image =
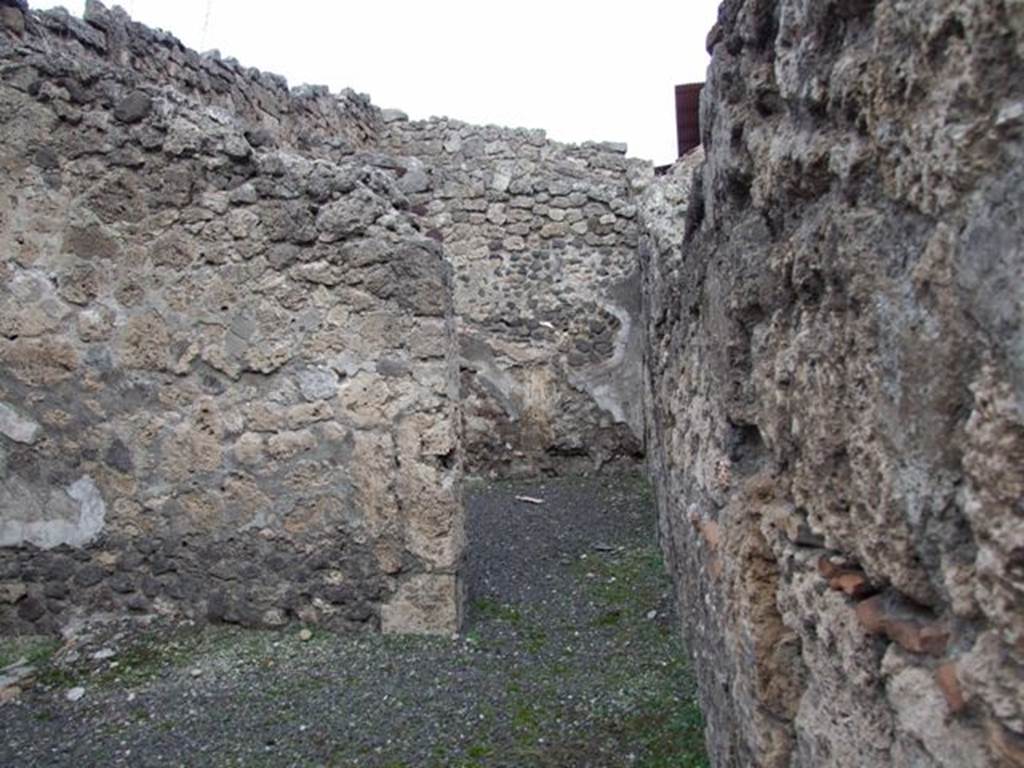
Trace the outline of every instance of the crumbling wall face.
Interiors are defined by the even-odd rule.
[[[648,448],[658,492],[664,545],[679,591],[685,633],[696,660],[712,755],[717,766],[968,766],[1024,764],[1024,330],[1022,322],[1024,259],[1024,26],[1020,3],[1000,1],[809,3],[792,0],[726,0],[709,42],[714,54],[702,105],[706,161],[688,192],[685,173],[653,183],[646,195],[674,197],[687,207],[640,203],[644,237]],[[664,232],[664,217],[687,235],[680,249]]]
[[[156,612],[270,627],[295,619],[336,628],[450,632],[459,624],[458,570],[462,545],[461,458],[450,272],[439,245],[417,231],[391,178],[360,154],[328,158],[296,152],[286,131],[277,137],[280,147],[254,146],[247,116],[209,108],[204,95],[114,59],[83,53],[81,38],[88,32],[90,49],[115,46],[158,58],[163,48],[133,26],[82,25],[53,14],[22,15],[5,8],[0,36],[0,504],[0,632],[52,631],[79,612]]]
[[[189,49],[169,33],[134,22],[119,6],[109,10],[95,0],[87,0],[83,19],[76,18],[59,9],[29,17],[33,36],[38,41],[37,52],[30,64],[45,71],[47,51],[60,48],[80,60],[98,60],[123,70],[126,85],[144,81],[150,88],[163,86],[201,102],[214,118],[242,120],[244,136],[253,147],[270,147],[287,144],[309,155],[335,158],[374,146],[380,129],[380,111],[364,96],[348,90],[332,95],[325,86],[302,86],[290,89],[282,76],[242,66],[233,58],[223,58],[217,50],[201,54]],[[72,106],[78,97],[74,79],[60,84],[69,87]]]
[[[388,112],[381,146],[404,158],[398,185],[407,194],[426,231],[444,245],[455,271],[455,305],[458,316],[468,464],[471,471],[510,475],[552,471],[591,471],[599,467],[633,466],[642,452],[642,411],[640,401],[640,331],[636,225],[628,175],[650,164],[626,160],[623,145],[597,144],[565,145],[547,140],[542,132],[473,126],[449,120],[410,121]]]

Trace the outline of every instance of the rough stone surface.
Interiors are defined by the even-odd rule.
[[[624,144],[565,145],[545,139],[543,132],[472,126],[445,119],[415,122],[398,110],[377,110],[366,98],[348,91],[335,95],[316,85],[289,89],[282,78],[243,67],[217,53],[195,54],[169,35],[134,24],[123,11],[88,2],[83,22],[59,11],[28,16],[33,34],[59,38],[70,56],[125,65],[116,89],[107,80],[87,88],[56,72],[39,100],[53,107],[62,123],[80,133],[73,152],[118,164],[129,175],[155,150],[179,162],[161,194],[186,205],[192,169],[209,147],[198,120],[167,108],[170,93],[202,107],[205,121],[218,126],[220,174],[233,176],[217,204],[231,206],[221,225],[239,241],[265,238],[278,245],[266,257],[275,268],[289,267],[297,257],[296,246],[343,241],[391,219],[356,187],[360,167],[395,194],[394,207],[408,212],[424,233],[442,243],[453,266],[469,470],[507,475],[633,467],[642,454],[639,360],[641,349],[635,211],[623,171],[650,164],[625,158]],[[80,337],[99,341],[115,321],[108,307],[92,306],[97,283],[105,277],[91,265],[77,265],[59,298],[83,308],[76,317]],[[135,202],[150,191],[119,178],[97,192],[111,209],[105,215],[148,227],[148,214]],[[120,247],[116,235],[83,224],[64,233],[66,248],[82,259]],[[155,242],[153,258],[163,266],[183,268],[192,262],[185,243]],[[44,85],[32,56],[8,70],[8,81],[27,91]],[[137,145],[93,152],[88,142],[108,127],[134,134]],[[35,164],[52,183],[59,183],[63,157],[45,144],[35,151]],[[306,174],[298,159],[348,165],[349,171],[335,174],[318,165],[301,185],[285,186],[285,176]],[[336,287],[339,269],[307,265],[304,279],[313,284]],[[100,97],[112,126],[93,126],[90,104]],[[33,323],[54,326],[63,320],[36,313]],[[319,208],[313,220],[302,209],[304,195]],[[261,169],[261,182],[237,171],[254,165]],[[251,206],[270,197],[274,210],[254,211]],[[291,158],[273,157],[273,148],[287,148]],[[84,79],[98,75],[90,65]],[[19,40],[12,27],[10,46]]]
[[[25,444],[34,444],[38,438],[40,431],[40,425],[31,419],[19,414],[16,409],[4,403],[0,403],[0,433],[12,441]]]
[[[641,194],[647,339],[647,432],[665,550],[676,579],[683,625],[700,679],[710,751],[717,766],[1020,766],[1024,729],[1024,336],[1023,324],[1024,26],[1019,2],[807,2],[792,0],[725,0],[708,42],[714,56],[701,104],[705,158],[691,190],[685,168],[650,182]]]
[[[623,145],[590,143],[568,145],[548,140],[542,131],[475,126],[447,119],[415,121],[389,119],[381,143],[401,158],[399,183],[428,234],[442,242],[454,268],[468,469],[507,475],[627,468],[642,456],[643,430],[640,369],[642,348],[636,218],[626,173],[651,168],[648,162],[626,159]]]
[[[403,195],[364,145],[380,115],[364,100],[315,88],[289,92],[281,80],[186,50],[177,41],[92,2],[83,22],[59,11],[29,14],[24,37],[0,34],[0,349],[0,580],[9,599],[0,602],[0,630],[21,633],[53,631],[81,611],[155,612],[259,626],[294,620],[339,628],[383,628],[447,633],[457,629],[462,539],[461,454],[450,271],[439,244],[419,231]]]
[[[716,766],[1022,766],[1024,752],[1024,255],[1024,25],[1020,0],[725,1],[708,41],[714,57],[703,99],[704,147],[659,176],[616,144],[558,145],[537,131],[482,127],[379,110],[361,95],[287,83],[212,53],[201,55],[90,0],[83,19],[6,7],[0,15],[0,521],[0,631],[50,633],[83,612],[160,613],[271,628],[295,620],[338,628],[450,633],[461,619],[463,433],[473,471],[513,474],[629,465],[647,448],[659,504],[661,535],[700,686]]]

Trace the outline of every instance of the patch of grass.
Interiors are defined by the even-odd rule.
[[[608,728],[623,745],[638,755],[637,765],[641,768],[705,768],[710,764],[705,749],[703,734],[703,717],[692,691],[684,698],[677,698],[662,687],[648,697],[637,710],[625,716],[606,723]]]
[[[490,763],[487,759],[497,754],[494,746],[488,742],[475,742],[467,747],[465,755],[460,757],[452,757],[447,750],[435,748],[433,752],[433,761],[430,768],[486,768]]]
[[[71,670],[48,663],[38,670],[36,677],[37,682],[51,688],[71,688],[79,684],[83,678],[83,676]]]
[[[568,765],[606,765],[610,755],[621,756],[632,754],[635,758],[632,764],[641,768],[709,768],[703,740],[703,719],[693,691],[692,679],[684,663],[669,665],[660,672],[636,676],[633,685],[621,691],[624,699],[598,711],[585,736],[577,735],[559,739],[557,735],[545,731],[545,724],[559,709],[558,705],[545,706],[546,697],[526,703],[521,700],[512,711],[510,719],[517,738],[514,742],[503,746],[503,752],[513,758],[513,763],[536,768],[562,768]]]
[[[472,604],[472,610],[480,617],[502,621],[515,625],[520,624],[522,620],[522,615],[516,607],[499,601],[493,598],[487,597],[476,598]]]
[[[494,752],[494,747],[487,743],[477,743],[470,746],[467,750],[467,754],[470,759],[478,759],[491,756]]]
[[[645,614],[660,603],[665,584],[665,571],[660,552],[652,545],[592,556],[573,562],[573,567],[585,590],[605,612],[597,623],[607,626],[642,620]]]
[[[122,651],[116,657],[117,666],[103,670],[95,679],[101,684],[117,683],[129,686],[140,685],[158,677],[164,671],[185,666],[197,656],[203,644],[204,637],[200,633],[180,634],[173,639],[166,641],[154,635],[145,635]]]
[[[104,686],[135,686],[144,684],[172,670],[186,666],[204,656],[212,656],[227,650],[236,658],[254,661],[261,655],[271,654],[268,634],[248,630],[244,632],[228,627],[206,627],[179,630],[170,635],[154,633],[141,635],[119,651],[110,664],[91,674],[87,666],[60,666],[50,663],[42,666],[37,676],[40,682],[51,687],[66,688],[88,683]]]
[[[522,609],[517,606],[502,602],[490,597],[482,597],[473,601],[471,608],[477,619],[504,622],[515,629],[516,640],[527,653],[538,655],[548,643],[548,634],[542,624],[532,620],[529,609]],[[469,639],[480,648],[483,643],[483,638],[488,634],[478,626],[469,631]]]
[[[440,743],[435,745],[431,751],[433,760],[436,764],[443,765],[447,765],[449,752],[447,744]]]
[[[46,636],[24,636],[4,638],[0,644],[0,669],[16,663],[23,659],[30,665],[36,666],[47,663],[60,645],[60,641],[54,637]]]
[[[592,679],[594,701],[573,712],[562,697],[563,680],[576,674],[571,660],[560,657],[524,667],[528,678],[520,682],[511,669],[505,712],[512,731],[497,746],[504,762],[536,768],[562,768],[569,765],[618,765],[626,755],[632,755],[631,764],[643,768],[706,768],[709,764],[704,745],[702,716],[697,702],[694,682],[681,642],[671,626],[646,618],[649,610],[660,609],[668,586],[659,550],[653,544],[589,556],[573,565],[587,599],[598,609],[591,625],[609,630],[618,639],[629,644],[630,652],[612,655]],[[518,612],[520,647],[530,651],[532,622],[526,608]],[[562,733],[554,723],[559,719],[588,721],[584,735]],[[505,611],[498,603],[484,605],[484,611],[500,617]],[[478,757],[476,765],[491,765],[494,758]],[[457,764],[462,768],[472,768],[473,762]],[[643,653],[644,660],[639,663],[635,653]]]
[[[604,612],[592,623],[596,626],[601,626],[606,627],[617,626],[622,621],[622,612],[618,609],[613,609]]]
[[[537,654],[547,645],[547,634],[541,626],[534,625],[530,625],[525,627],[522,633],[523,637],[523,644],[526,651],[531,654]]]
[[[655,665],[645,672],[636,676],[622,689],[630,708],[625,712],[604,718],[605,727],[625,746],[638,755],[637,765],[641,768],[704,768],[709,765],[704,742],[704,723],[697,699],[693,676],[678,647],[672,655],[671,660]]]
[[[453,761],[444,763],[444,768],[486,768],[489,764],[488,758],[492,757],[495,753],[495,749],[493,745],[488,742],[475,742],[467,747],[464,757],[457,758]]]
[[[523,731],[527,731],[532,734],[537,730],[539,723],[539,719],[534,706],[522,703],[515,707],[511,720],[514,727],[518,730]]]
[[[584,592],[600,611],[591,625],[609,629],[642,649],[647,659],[641,671],[625,657],[603,669],[602,688],[618,692],[596,715],[593,737],[586,743],[551,745],[532,760],[538,766],[553,766],[571,752],[589,757],[591,762],[600,763],[601,750],[613,747],[621,754],[634,753],[638,768],[704,768],[709,765],[703,738],[703,723],[692,674],[685,660],[685,653],[679,638],[669,625],[645,618],[648,612],[661,606],[666,586],[666,576],[660,551],[652,544],[604,554],[591,555],[574,563],[573,568],[583,587]]]
[[[645,474],[641,473],[636,475],[630,476],[624,479],[624,486],[627,490],[635,499],[639,503],[650,506],[655,503],[655,494],[653,485]]]

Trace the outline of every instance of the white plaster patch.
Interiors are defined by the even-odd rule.
[[[611,415],[616,422],[627,424],[637,438],[643,435],[642,403],[633,394],[642,391],[640,358],[643,346],[633,320],[628,311],[607,301],[599,301],[602,308],[617,317],[620,322],[620,328],[614,341],[613,355],[610,359],[576,372],[569,373],[570,383],[590,394],[598,406]]]
[[[78,547],[86,544],[102,531],[105,521],[106,505],[92,478],[86,474],[64,491],[52,490],[47,499],[41,499],[31,488],[14,478],[0,486],[0,508],[5,516],[0,521],[0,546],[18,546],[30,543],[46,550],[64,544]]]
[[[78,480],[68,488],[68,495],[80,503],[78,526],[78,532],[81,537],[80,541],[68,541],[67,543],[78,546],[88,542],[102,531],[105,521],[106,505],[98,488],[90,476],[86,475]]]
[[[41,428],[39,424],[17,412],[14,408],[0,401],[0,432],[13,441],[26,444],[34,444],[38,438]]]

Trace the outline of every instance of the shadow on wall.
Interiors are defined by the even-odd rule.
[[[650,164],[624,158],[625,146],[610,144],[565,145],[547,140],[541,131],[474,126],[447,119],[409,121],[401,113],[390,113],[382,141],[392,152],[404,156],[410,170],[400,178],[424,229],[444,244],[455,272],[455,304],[459,325],[468,471],[499,476],[635,467],[642,454],[642,420],[640,409],[638,242],[632,180],[650,175]]]

